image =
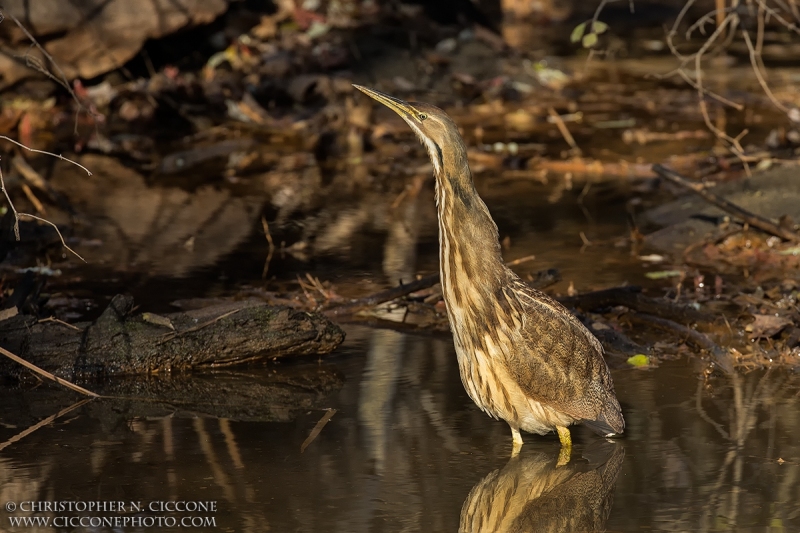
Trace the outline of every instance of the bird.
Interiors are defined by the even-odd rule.
[[[440,282],[462,381],[468,395],[480,409],[492,417],[507,422],[512,432],[512,457],[520,452],[523,442],[520,431],[542,435],[556,431],[561,444],[559,464],[567,464],[573,443],[568,425],[582,423],[606,438],[623,433],[625,423],[600,342],[575,316],[554,299],[526,284],[503,261],[497,226],[475,187],[468,161],[467,148],[456,123],[441,109],[431,104],[405,101],[354,83],[354,87],[395,112],[409,125],[428,152],[433,167],[439,236]]]
[[[462,506],[459,533],[504,533],[528,531],[562,533],[603,531],[613,504],[613,493],[625,456],[624,448],[618,443],[601,442],[587,450],[590,454],[585,461],[573,462],[568,468],[561,468],[552,456],[540,452],[512,457],[504,467],[487,475],[473,487]]]

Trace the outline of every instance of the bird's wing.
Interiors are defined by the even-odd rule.
[[[517,349],[509,350],[506,356],[507,369],[525,393],[535,400],[564,412],[572,417],[595,423],[597,432],[613,433],[620,432],[624,426],[608,368],[603,357],[603,348],[599,342],[574,315],[556,301],[538,290],[532,288],[517,278],[505,291],[506,299],[513,300],[522,316],[517,334],[519,343]]]

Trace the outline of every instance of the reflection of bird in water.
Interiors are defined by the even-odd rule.
[[[455,123],[438,107],[422,103],[411,104],[367,88],[355,87],[399,114],[411,127],[427,149],[434,168],[439,224],[441,285],[453,334],[462,381],[471,399],[489,415],[505,420],[512,427],[513,454],[518,453],[522,443],[520,430],[541,434],[557,430],[562,446],[561,464],[568,462],[571,448],[570,424],[583,423],[602,435],[609,436],[623,432],[624,422],[600,343],[574,316],[556,301],[527,285],[503,263],[496,226],[474,186],[467,159],[467,149]]]
[[[612,495],[616,480],[624,460],[624,450],[620,444],[603,443],[596,451],[603,456],[601,462],[593,465],[574,461],[569,465],[558,467],[556,458],[539,453],[530,455],[524,454],[512,457],[504,468],[491,473],[473,487],[462,508],[459,532],[464,533],[534,532],[587,532],[602,531],[612,506]]]

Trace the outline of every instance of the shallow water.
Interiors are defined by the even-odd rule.
[[[199,516],[213,518],[215,527],[199,528],[210,531],[458,531],[460,522],[467,531],[591,531],[605,527],[607,531],[797,531],[800,527],[800,401],[796,378],[774,372],[703,381],[685,360],[667,362],[652,370],[621,368],[612,372],[628,425],[624,436],[610,443],[579,427],[572,431],[576,442],[569,466],[555,467],[559,446],[556,436],[526,436],[521,457],[509,463],[511,440],[507,425],[481,413],[464,393],[450,339],[352,327],[345,347],[329,360],[345,377],[343,386],[287,422],[247,421],[186,416],[187,412],[155,416],[136,404],[122,408],[106,399],[82,405],[16,441],[7,440],[70,404],[69,395],[55,394],[45,387],[17,395],[0,407],[0,500],[30,507],[29,501],[123,501],[127,512],[0,512],[3,531],[109,531],[113,528],[12,527],[11,517],[150,517],[165,520]],[[214,502],[216,511],[171,513],[165,511],[131,512],[130,501],[145,506],[164,501]],[[248,370],[251,377],[278,372],[316,369],[316,362]],[[328,407],[337,411],[303,453],[300,448]],[[116,529],[143,532],[150,527]]]

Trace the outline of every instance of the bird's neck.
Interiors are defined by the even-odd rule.
[[[476,191],[466,157],[466,150],[462,150],[458,156],[451,159],[436,176],[436,196],[439,220],[440,270],[444,299],[452,319],[453,308],[467,306],[480,306],[491,300],[493,294],[502,289],[507,271],[502,260],[497,228],[485,204]]]

